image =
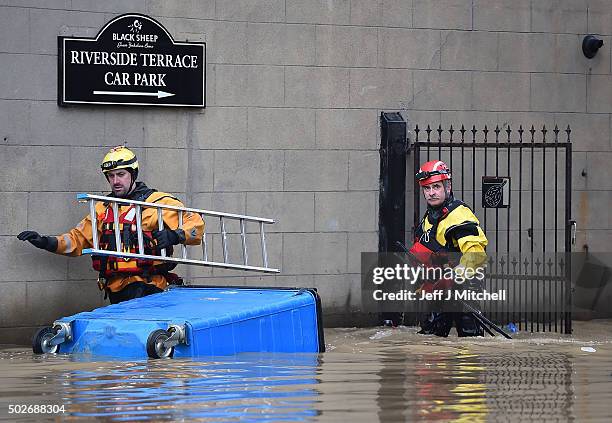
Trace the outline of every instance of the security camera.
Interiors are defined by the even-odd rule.
[[[599,39],[593,35],[588,35],[583,38],[582,49],[583,53],[586,57],[590,59],[594,57],[599,49],[604,45],[603,40]]]

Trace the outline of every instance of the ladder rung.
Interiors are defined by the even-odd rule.
[[[266,248],[265,238],[264,227],[263,222],[260,222],[260,235],[261,239],[262,255],[264,267],[268,267],[267,249]]]
[[[142,224],[141,207],[140,205],[136,205],[136,229],[137,233],[138,245],[139,254],[144,254],[144,242],[142,228]]]
[[[116,246],[116,251],[119,252],[121,251],[121,240],[120,236],[119,217],[119,210],[118,203],[114,202],[113,201],[112,207],[113,211],[114,231],[115,240]]]
[[[208,254],[207,239],[207,235],[206,228],[204,228],[204,230],[202,238],[203,259],[204,261],[208,261]],[[203,217],[200,213],[200,216],[203,220]]]
[[[206,239],[207,235],[205,231],[203,234],[203,241],[202,245],[203,251],[203,259],[204,261],[208,261],[207,241]]]
[[[184,244],[180,244],[181,250],[181,257],[185,259],[186,257],[187,259],[187,250],[185,245]],[[179,225],[179,229],[183,230],[183,214],[184,213],[180,212],[178,214]]]
[[[222,241],[223,257],[224,263],[228,263],[227,237],[227,233],[226,232],[225,223],[223,218],[221,215],[220,220],[221,233],[222,237],[221,239]]]
[[[99,244],[97,228],[97,214],[95,208],[95,201],[96,200],[93,199],[89,200],[90,216],[92,224],[92,238],[94,250],[99,248]]]
[[[160,231],[164,229],[163,216],[162,208],[158,206],[157,207],[158,223],[158,227]],[[166,257],[166,250],[165,248],[160,251],[162,257]]]
[[[243,259],[244,265],[248,265],[248,256],[246,240],[246,236],[245,221],[244,219],[240,219],[241,232],[241,236],[243,252]]]

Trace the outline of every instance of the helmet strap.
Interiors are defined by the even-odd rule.
[[[130,169],[129,168],[129,172],[131,176],[131,183],[128,191],[126,194],[127,197],[133,190],[135,186],[136,180],[135,174],[134,170]]]
[[[452,190],[453,189],[449,188],[449,180],[444,180],[443,183],[445,193],[446,197],[447,200],[451,198],[452,196]]]

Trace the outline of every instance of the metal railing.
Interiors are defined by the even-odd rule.
[[[243,270],[270,273],[280,273],[279,269],[269,267],[265,236],[264,225],[275,223],[272,219],[251,216],[160,204],[89,194],[81,193],[76,195],[79,202],[88,202],[92,224],[92,234],[93,248],[85,249],[81,253],[86,254],[152,260],[200,266],[205,266],[237,270]],[[162,249],[159,255],[145,254],[144,240],[142,224],[142,211],[147,208],[157,209],[158,230],[164,229],[163,210],[169,210],[178,212],[179,228],[183,227],[183,213],[197,213],[206,222],[205,216],[219,219],[220,236],[223,262],[209,260],[209,244],[205,227],[200,247],[202,251],[203,260],[188,259],[187,245],[180,244],[181,249],[180,257],[167,256],[166,249]],[[119,205],[129,205],[134,206],[136,214],[136,228],[138,247],[138,253],[122,251],[121,236],[119,225]],[[100,249],[97,227],[97,216],[95,210],[96,202],[103,202],[109,204],[113,211],[114,224],[115,250]],[[249,256],[247,246],[247,239],[246,222],[253,222],[258,223],[261,249],[262,265],[258,266],[249,264]],[[240,231],[242,255],[242,263],[232,263],[229,258],[228,233],[226,227],[226,221],[238,221],[240,225]]]
[[[414,174],[421,163],[435,159],[444,160],[453,171],[453,190],[474,209],[489,240],[487,251],[490,256],[487,277],[490,289],[510,288],[517,298],[512,299],[514,311],[522,304],[530,304],[520,312],[511,312],[497,304],[486,310],[491,318],[498,323],[516,322],[519,329],[540,332],[551,331],[569,334],[572,330],[571,312],[572,304],[570,251],[575,238],[575,222],[571,220],[572,160],[571,128],[561,129],[556,126],[551,130],[543,126],[538,130],[532,125],[528,130],[522,127],[512,130],[510,126],[478,129],[474,126],[470,129],[462,125],[460,129],[443,129],[440,124],[435,130],[428,125],[425,130],[416,125],[413,131],[413,142],[409,151],[412,156]],[[514,182],[511,192],[514,204],[509,208],[485,208],[477,193],[482,194],[480,180],[484,175],[511,178]],[[417,182],[411,177],[414,185],[413,192],[414,216],[412,234],[420,222],[421,212],[425,206]]]

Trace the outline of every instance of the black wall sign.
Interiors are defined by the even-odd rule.
[[[482,176],[482,204],[483,208],[510,208],[510,177],[504,177]]]
[[[160,23],[150,17],[139,14],[125,14],[114,19],[105,25],[95,38],[84,38],[58,37],[59,52],[58,57],[58,104],[62,106],[74,104],[110,104],[133,105],[183,106],[205,107],[205,43],[175,42],[172,37]]]

